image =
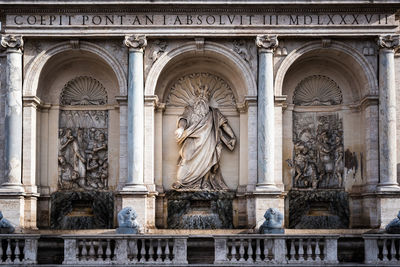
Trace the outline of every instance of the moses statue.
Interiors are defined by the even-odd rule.
[[[220,167],[220,161],[223,143],[230,150],[234,149],[236,142],[236,138],[234,133],[227,120],[217,107],[210,107],[210,91],[208,85],[203,84],[193,88],[195,98],[191,105],[187,105],[183,113],[178,119],[175,134],[177,142],[180,146],[177,176],[177,181],[171,186],[175,189],[190,190],[224,190],[228,189],[222,177]]]

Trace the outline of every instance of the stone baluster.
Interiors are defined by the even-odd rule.
[[[316,239],[315,248],[315,261],[319,261],[317,262],[321,261],[320,253],[319,240],[320,239]]]
[[[101,239],[99,239],[98,242],[97,257],[97,261],[99,262],[103,262],[103,243]]]
[[[257,190],[266,191],[279,191],[275,184],[274,173],[275,166],[274,135],[274,126],[275,122],[274,111],[274,94],[273,71],[273,54],[274,50],[278,45],[278,41],[276,36],[262,35],[264,36],[257,36],[256,43],[259,49],[258,87],[258,168],[258,177]]]
[[[312,254],[312,246],[311,239],[310,237],[307,241],[307,248],[306,252],[307,256],[307,260],[308,262],[313,261]]]
[[[161,243],[161,239],[158,239],[157,242],[156,257],[156,262],[162,262],[162,252]]]
[[[387,243],[387,239],[383,239],[382,248],[382,257],[383,255],[382,261],[387,262],[388,260],[388,254]]]
[[[260,239],[257,238],[256,241],[256,250],[255,252],[256,256],[256,260],[254,260],[258,263],[261,262],[261,254],[260,243]]]
[[[131,242],[131,247],[132,257],[131,262],[136,263],[138,262],[138,241],[137,239],[133,239]]]
[[[295,239],[290,239],[290,249],[289,256],[290,254],[289,261],[290,262],[294,262],[296,260],[295,257],[296,253],[295,246]]]
[[[303,243],[303,239],[299,239],[299,247],[298,251],[299,259],[298,257],[299,262],[303,262],[304,260],[304,252]]]
[[[239,260],[240,262],[244,262],[245,261],[244,256],[245,251],[244,248],[244,243],[243,239],[240,239],[239,254],[240,255]]]
[[[126,184],[124,188],[125,191],[133,191],[146,192],[147,190],[144,184],[144,159],[144,89],[143,56],[143,51],[147,45],[147,41],[145,35],[133,35],[129,36],[126,36],[124,43],[129,49],[128,87],[128,175]]]
[[[3,261],[3,255],[4,255],[2,243],[2,239],[0,239],[0,265]]]
[[[231,256],[231,260],[232,262],[236,262],[237,261],[236,252],[237,254],[236,249],[236,243],[235,245],[236,240],[234,239],[232,239]]]
[[[141,239],[141,246],[142,244],[140,254],[141,254],[140,263],[144,263],[146,261],[145,257],[146,257],[145,240],[146,239]]]
[[[94,247],[93,240],[90,240],[89,243],[90,244],[89,247],[89,253],[88,251],[89,259],[90,261],[94,261],[95,259],[95,251]]]
[[[387,36],[380,36],[378,41],[379,51],[379,133],[380,165],[380,181],[378,187],[378,191],[398,191],[400,188],[397,182],[397,169],[396,146],[396,93],[395,72],[394,51],[400,44],[400,35],[389,35]]]
[[[268,245],[269,239],[264,239],[264,257],[265,255],[264,261],[269,261],[269,243]]]
[[[154,261],[154,249],[152,239],[150,239],[149,242],[149,250],[148,252],[149,256],[148,261],[149,263],[153,263]]]
[[[248,246],[247,253],[248,257],[247,262],[252,263],[253,261],[253,254],[252,243],[252,239],[249,238],[248,241]]]
[[[396,239],[392,239],[391,242],[391,249],[390,251],[391,259],[389,260],[393,261],[397,261],[396,256],[395,240]]]
[[[1,45],[7,49],[6,82],[7,92],[6,101],[5,124],[5,161],[6,171],[5,178],[0,188],[12,192],[23,192],[22,182],[21,184],[22,175],[22,114],[22,58],[23,40],[21,36],[7,35],[1,35]]]
[[[11,240],[9,239],[7,239],[7,244],[6,255],[7,259],[6,257],[6,263],[12,263],[11,257],[12,253],[11,244]]]
[[[111,261],[111,257],[112,251],[111,253],[110,239],[107,239],[106,254],[106,261],[109,262]]]
[[[14,257],[15,255],[14,263],[17,264],[21,263],[20,258],[20,254],[19,241],[18,239],[15,240],[15,244]]]
[[[165,248],[164,252],[165,256],[164,263],[171,263],[170,254],[169,244],[169,240],[167,238],[166,240]]]
[[[81,255],[82,259],[81,260],[83,261],[87,261],[88,260],[87,255],[86,239],[85,238],[82,242],[82,246]]]

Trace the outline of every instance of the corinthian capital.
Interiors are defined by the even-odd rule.
[[[400,46],[400,35],[386,35],[384,36],[379,36],[378,43],[379,48],[395,49],[396,48],[399,46]]]
[[[125,37],[124,43],[128,48],[138,50],[143,50],[147,45],[146,35],[129,35]]]
[[[1,35],[1,46],[5,47],[3,48],[19,49],[23,50],[23,44],[24,44],[22,36],[10,35]]]
[[[272,50],[276,48],[277,48],[279,43],[276,35],[258,35],[256,38],[256,45],[261,49],[267,49]]]

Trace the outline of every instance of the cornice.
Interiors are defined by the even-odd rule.
[[[101,13],[105,14],[118,13],[144,13],[148,12],[157,13],[198,13],[202,12],[207,13],[221,13],[225,12],[236,13],[276,13],[280,14],[289,13],[313,13],[317,12],[338,13],[358,13],[362,12],[367,13],[381,12],[386,13],[396,13],[400,8],[400,4],[396,5],[359,5],[355,6],[351,5],[309,5],[305,6],[291,5],[260,5],[256,6],[250,5],[220,5],[210,6],[209,4],[196,6],[194,5],[178,5],[180,6],[171,5],[153,4],[152,6],[131,4],[132,5],[120,4],[118,6],[100,5],[67,5],[69,6],[39,5],[33,4],[29,6],[15,5],[11,6],[0,3],[0,13],[7,14],[47,14],[52,13],[63,14],[67,13],[71,14],[84,13]]]

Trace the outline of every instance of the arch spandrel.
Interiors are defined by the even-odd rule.
[[[202,66],[200,69],[204,71],[212,72],[213,70],[228,82],[234,84],[235,92],[234,92],[238,102],[242,102],[245,96],[257,96],[257,87],[255,78],[247,62],[246,62],[238,55],[233,51],[220,44],[210,42],[206,42],[204,46],[204,50],[198,51],[195,42],[188,42],[188,43],[163,54],[154,64],[150,70],[145,83],[145,95],[158,95],[160,99],[163,99],[168,88],[169,83],[160,79],[165,72],[171,72],[171,66],[178,64],[182,61],[186,61],[192,59],[207,59],[221,65],[223,69],[230,70],[225,73],[212,64],[208,66]],[[181,72],[181,76],[189,73],[188,70],[181,71],[174,69],[173,71]],[[174,77],[178,75],[173,75],[168,77],[172,80],[180,77]],[[196,69],[196,66],[191,66],[190,68]]]
[[[342,54],[346,60],[361,70],[360,72],[352,72],[357,80],[359,92],[357,92],[359,99],[367,95],[378,95],[378,87],[376,74],[373,68],[366,58],[354,48],[342,42],[332,41],[330,46],[326,48],[322,47],[321,41],[312,41],[293,51],[283,60],[278,69],[275,76],[275,95],[280,95],[284,94],[284,89],[283,87],[286,76],[290,68],[302,58],[304,58],[316,51],[323,51],[322,56],[326,56],[327,60],[335,60],[338,53]]]
[[[23,95],[38,95],[38,89],[42,71],[51,58],[64,52],[70,51],[74,51],[71,46],[70,42],[66,41],[67,42],[61,42],[44,51],[37,55],[33,62],[29,67],[26,73],[25,82],[23,86]],[[98,57],[104,61],[113,71],[115,75],[118,82],[119,92],[120,95],[127,95],[127,78],[123,68],[116,58],[111,55],[103,48],[98,45],[85,41],[81,41],[78,49],[83,51],[88,52]]]

